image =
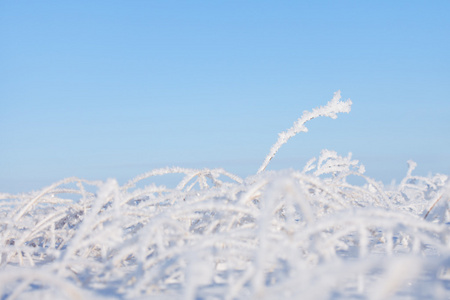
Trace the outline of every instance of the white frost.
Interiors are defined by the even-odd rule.
[[[206,169],[166,168],[154,170],[133,179],[121,187],[115,180],[93,182],[69,177],[35,193],[12,195],[0,193],[0,299],[299,299],[444,299],[450,295],[450,275],[449,184],[447,175],[424,177],[413,175],[415,163],[411,162],[405,178],[395,189],[387,189],[380,183],[364,175],[364,167],[350,155],[342,156],[333,151],[323,150],[318,158],[311,159],[302,170],[262,171],[281,146],[296,133],[307,130],[303,123],[318,116],[336,117],[338,112],[350,112],[351,101],[341,102],[339,91],[327,105],[304,113],[291,129],[282,133],[257,174],[244,179],[220,169]],[[158,185],[151,181],[153,177],[181,173],[185,177],[173,188]],[[345,179],[355,175],[366,181],[364,185],[352,185]]]

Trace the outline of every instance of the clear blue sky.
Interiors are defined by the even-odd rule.
[[[307,160],[326,148],[345,156],[349,151],[366,166],[366,174],[386,183],[401,178],[407,170],[406,161],[410,158],[418,163],[416,174],[441,173],[450,174],[450,1],[7,1],[0,1],[0,192],[25,192],[37,189],[69,176],[96,179],[116,178],[121,182],[154,168],[169,166],[222,168],[242,176],[255,173],[280,132],[290,127],[303,111],[326,103],[338,89],[353,102],[352,112],[337,119],[316,119],[309,124],[310,132],[298,135],[283,147],[267,169],[295,168],[301,169]]]

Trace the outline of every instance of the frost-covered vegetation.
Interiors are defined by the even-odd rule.
[[[341,101],[339,91],[327,105],[304,113],[292,128],[282,133],[256,174],[242,179],[221,169],[194,169],[172,168],[158,169],[142,175],[121,186],[114,180],[92,182],[76,178],[68,178],[36,192],[16,195],[0,194],[0,299],[7,299],[303,299],[444,299],[450,297],[450,274],[449,183],[446,175],[423,177],[413,175],[415,163],[411,161],[405,177],[398,186],[386,188],[383,184],[365,176],[363,166],[349,155],[340,157],[335,151],[323,150],[318,158],[310,160],[302,170],[265,171],[266,167],[282,145],[299,132],[306,131],[305,121],[321,116],[336,118],[338,113],[350,112],[351,100]],[[157,185],[153,179],[178,173],[182,179],[174,189]],[[351,177],[360,177],[365,184],[353,185]]]

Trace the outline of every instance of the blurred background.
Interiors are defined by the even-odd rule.
[[[236,1],[0,1],[0,192],[27,192],[41,188],[63,178],[73,176],[89,179],[117,178],[121,183],[151,169],[169,166],[196,168],[221,168],[244,177],[255,173],[281,132],[289,128],[302,112],[327,103],[337,90],[341,90],[343,99],[353,99],[351,114],[342,114],[335,120],[320,118],[307,123],[310,132],[299,134],[284,145],[267,169],[302,168],[309,159],[319,155],[321,149],[335,150],[344,157],[349,152],[366,167],[366,174],[385,183],[401,179],[407,172],[407,160],[412,159],[419,164],[414,174],[450,173],[450,102],[448,89],[450,81],[450,1],[440,1]]]

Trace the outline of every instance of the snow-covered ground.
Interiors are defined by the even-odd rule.
[[[256,174],[242,179],[221,169],[202,169],[167,168],[154,170],[133,179],[121,186],[114,180],[92,182],[76,178],[65,179],[39,191],[25,194],[0,194],[0,299],[277,299],[450,299],[450,256],[449,203],[450,187],[447,175],[423,177],[413,175],[415,163],[409,161],[409,169],[400,184],[388,187],[364,175],[364,167],[350,155],[342,156],[333,151],[323,150],[318,158],[310,160],[303,170],[265,171],[266,167],[282,145],[298,133],[307,130],[304,125],[308,120],[321,116],[336,118],[338,113],[350,112],[351,100],[341,101],[339,91],[327,105],[304,113],[292,128],[281,134]],[[152,184],[152,179],[170,174],[180,174],[184,177],[175,188]],[[353,185],[352,177],[364,180],[364,184]]]

